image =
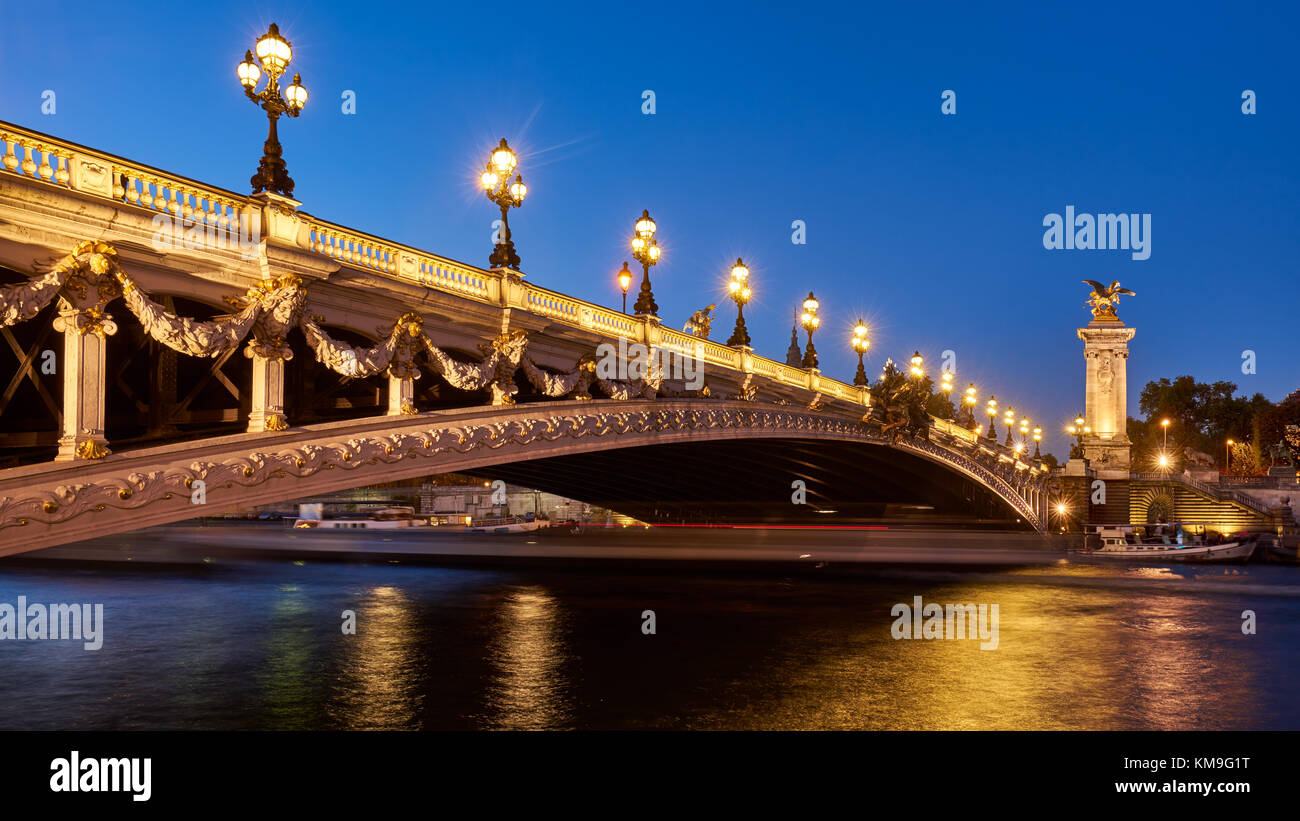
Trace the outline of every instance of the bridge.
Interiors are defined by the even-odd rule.
[[[892,500],[1030,530],[1047,527],[1047,469],[1018,450],[945,419],[900,420],[859,385],[663,325],[652,309],[633,316],[542,287],[510,267],[480,268],[325,221],[300,209],[301,203],[271,191],[243,195],[14,125],[0,122],[0,276],[0,333],[14,359],[0,404],[0,555],[212,513],[228,508],[444,471],[479,471],[649,516],[686,515],[705,489],[726,488],[722,516],[759,516],[775,500],[790,509],[793,483],[804,482],[809,503],[790,515],[829,514]],[[639,373],[632,362],[636,345],[659,354]],[[698,364],[698,376],[671,365]]]

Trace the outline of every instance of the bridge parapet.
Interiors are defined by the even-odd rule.
[[[0,140],[4,145],[3,168],[13,174],[74,191],[224,228],[237,227],[241,219],[254,220],[259,218],[264,203],[252,197],[239,194],[11,124],[0,122]]]

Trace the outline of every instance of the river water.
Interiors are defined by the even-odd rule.
[[[686,566],[652,571],[320,563],[281,560],[178,567],[0,566],[0,602],[103,603],[103,649],[88,651],[77,641],[0,640],[0,729],[544,729],[583,728],[788,729],[1300,729],[1300,567],[1260,565],[1188,568],[1100,567],[1066,562],[1023,568],[871,568],[857,575],[705,573]],[[918,596],[925,602],[998,604],[998,648],[983,650],[979,640],[895,639],[891,609]],[[344,610],[356,613],[356,635],[342,632]],[[1243,633],[1243,611],[1254,611],[1254,634]],[[654,634],[642,632],[646,610],[654,611]]]

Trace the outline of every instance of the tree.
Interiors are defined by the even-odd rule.
[[[1233,396],[1238,385],[1227,381],[1200,383],[1188,374],[1172,379],[1164,378],[1147,383],[1140,395],[1139,407],[1146,419],[1128,419],[1127,432],[1136,452],[1142,458],[1150,458],[1164,447],[1165,431],[1160,422],[1165,419],[1172,421],[1168,431],[1171,451],[1175,457],[1187,446],[1213,455],[1222,452],[1227,439],[1259,443],[1264,435],[1256,426],[1265,420],[1260,415],[1276,407],[1258,392],[1253,397]],[[1268,417],[1269,430],[1281,430],[1282,421]]]

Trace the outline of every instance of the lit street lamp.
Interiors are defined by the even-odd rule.
[[[632,278],[632,274],[629,269],[626,260],[617,275],[618,283],[622,292],[622,312],[626,315],[626,301]]]
[[[1009,447],[1013,442],[1013,434],[1015,426],[1015,413],[1013,408],[1008,407],[1004,414],[1004,423],[1007,429],[1007,435],[1004,444]]]
[[[1042,436],[1042,431],[1041,427],[1034,427],[1033,432],[1033,436],[1035,443],[1034,459],[1041,459],[1040,444]]]
[[[986,411],[989,417],[988,438],[996,441],[996,435],[995,424],[997,413],[997,401],[995,396],[991,396],[986,405]]]
[[[925,374],[923,367],[924,363],[924,358],[918,351],[914,351],[914,353],[910,360],[910,374],[912,378],[918,379],[922,378]]]
[[[971,382],[967,389],[965,389],[962,401],[963,406],[963,410],[967,418],[967,424],[974,426],[976,425],[974,408],[977,402],[977,390],[975,384]]]
[[[238,78],[248,98],[265,109],[269,122],[269,129],[258,171],[250,180],[254,194],[266,191],[292,197],[295,184],[288,174],[277,132],[277,121],[282,113],[297,118],[309,97],[299,74],[295,74],[292,83],[281,92],[279,81],[292,58],[292,45],[280,35],[277,24],[271,23],[268,33],[257,39],[255,47],[258,62],[254,62],[253,51],[247,51],[244,59],[237,67]],[[260,92],[254,91],[264,71],[268,76],[267,86]]]
[[[738,313],[735,328],[727,344],[731,346],[750,346],[750,340],[743,317],[743,306],[751,299],[752,291],[748,284],[749,269],[744,265],[742,259],[738,257],[735,264],[731,270],[731,279],[729,285],[729,291],[731,298],[737,303]]]
[[[634,308],[638,315],[657,315],[658,307],[654,300],[649,275],[649,268],[657,263],[660,253],[655,236],[657,225],[648,213],[648,210],[643,210],[643,216],[634,224],[634,236],[631,242],[634,258],[643,265],[643,278]]]
[[[489,260],[490,267],[519,270],[520,259],[516,252],[508,222],[508,212],[511,207],[521,207],[528,190],[519,174],[515,174],[514,182],[510,182],[510,174],[515,171],[518,160],[513,150],[509,148],[506,139],[502,138],[497,148],[492,151],[480,180],[488,199],[500,208],[502,226],[497,235],[497,241]]]
[[[1227,439],[1225,446],[1225,473],[1231,475],[1230,466],[1231,468],[1230,456],[1232,447],[1236,442],[1232,439]]]
[[[1070,458],[1083,458],[1083,437],[1091,432],[1091,428],[1085,425],[1085,418],[1081,415],[1077,415],[1073,424],[1068,426],[1066,429],[1068,433],[1076,438],[1075,444],[1071,449]]]
[[[855,386],[868,386],[868,381],[864,367],[863,357],[870,347],[870,342],[868,336],[868,328],[860,318],[853,329],[851,344],[853,349],[858,354],[858,364],[854,382]]]
[[[818,361],[813,341],[813,334],[820,324],[820,319],[818,315],[819,303],[814,296],[811,290],[803,305],[803,312],[800,317],[800,322],[808,335],[808,342],[802,361],[802,367],[811,369],[818,367]]]

